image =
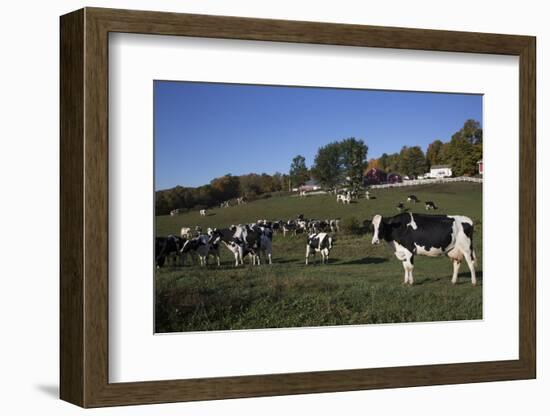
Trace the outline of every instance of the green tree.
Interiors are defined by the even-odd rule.
[[[312,169],[312,174],[324,187],[333,188],[342,181],[343,177],[342,161],[340,156],[340,147],[338,142],[333,142],[319,148]]]
[[[454,174],[458,176],[465,175],[474,175],[477,171],[477,161],[482,158],[482,144],[483,132],[478,122],[469,118],[464,124],[462,128],[453,135],[445,152],[445,162],[451,165]]]
[[[343,174],[351,187],[356,189],[362,186],[364,173],[367,165],[367,158],[368,148],[364,141],[352,137],[339,142],[339,148],[341,160],[341,164],[343,169]]]
[[[290,168],[289,175],[292,182],[293,186],[299,186],[304,184],[310,177],[305,161],[305,159],[302,155],[298,155],[293,158]]]
[[[429,144],[426,153],[426,158],[429,168],[433,165],[439,165],[445,163],[443,157],[443,152],[444,143],[438,139]]]
[[[387,153],[383,153],[378,160],[378,167],[383,170],[386,171],[387,171],[389,164],[389,156]]]
[[[407,147],[404,153],[405,153],[405,160],[404,167],[401,169],[401,173],[412,178],[425,173],[427,169],[426,162],[426,158],[422,150],[419,146]]]

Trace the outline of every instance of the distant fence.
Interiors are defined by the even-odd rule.
[[[373,189],[380,189],[411,186],[417,185],[434,184],[442,183],[461,182],[466,182],[483,183],[483,178],[478,178],[462,176],[462,177],[447,178],[427,179],[422,179],[410,180],[404,181],[400,183],[396,183],[376,185],[371,185],[370,188]]]

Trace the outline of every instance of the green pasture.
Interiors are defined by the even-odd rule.
[[[318,195],[305,197],[287,196],[262,199],[243,205],[209,210],[207,217],[200,217],[198,210],[175,216],[160,216],[156,218],[156,235],[179,234],[181,227],[227,227],[232,224],[255,222],[259,219],[286,220],[301,214],[308,218],[323,219],[356,217],[360,222],[377,214],[388,216],[397,214],[396,204],[403,201],[412,212],[425,212],[423,201],[432,200],[439,207],[436,213],[467,215],[475,222],[474,243],[477,256],[478,287],[471,287],[467,265],[462,265],[457,286],[450,283],[452,265],[449,259],[417,256],[415,260],[415,286],[402,286],[403,267],[385,245],[371,246],[371,234],[354,235],[338,232],[329,264],[304,265],[306,235],[283,237],[281,233],[275,235],[273,241],[273,265],[251,266],[245,259],[245,267],[234,268],[232,255],[222,246],[222,264],[220,268],[213,265],[203,268],[193,265],[163,267],[155,273],[156,303],[156,332],[166,332],[363,324],[482,319],[482,188],[480,184],[460,182],[370,191],[377,199],[360,199],[349,205],[337,204],[334,195]],[[422,201],[417,204],[408,204],[405,197],[413,193]]]

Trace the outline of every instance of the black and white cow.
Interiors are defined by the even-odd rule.
[[[329,224],[330,230],[333,233],[340,232],[340,220],[339,218],[337,219],[333,219],[327,220],[328,224]]]
[[[405,213],[388,218],[384,218],[380,215],[374,215],[372,222],[374,233],[371,244],[379,244],[381,240],[385,241],[389,244],[397,258],[403,262],[404,272],[404,284],[413,284],[414,255],[423,255],[433,257],[445,255],[453,261],[453,267],[452,284],[456,283],[461,262],[466,261],[470,270],[472,285],[476,285],[475,263],[476,259],[473,243],[473,232],[474,228],[473,221],[466,216],[454,215],[437,215]]]
[[[425,209],[428,210],[436,210],[437,208],[434,202],[432,201],[426,201],[425,204]]]
[[[313,254],[315,259],[315,254],[320,251],[322,258],[322,263],[328,263],[330,251],[332,249],[334,238],[326,233],[322,232],[320,233],[313,233],[309,235],[307,239],[305,259],[305,264],[308,265],[308,260],[310,255]]]
[[[252,257],[252,263],[259,265],[261,264],[261,255],[267,258],[268,264],[272,264],[272,244],[273,232],[270,227],[262,227],[261,232],[259,243],[260,246],[254,247],[250,250],[250,254]]]
[[[184,244],[186,240],[180,237],[172,235],[165,237],[156,237],[155,242],[155,259],[157,268],[163,267],[167,259],[171,259],[177,262],[179,252]]]
[[[256,250],[261,249],[261,239],[263,232],[261,227],[253,224],[253,226],[245,225],[239,225],[224,229],[215,229],[211,231],[209,242],[212,243],[215,241],[222,242],[226,247],[235,257],[235,266],[244,263],[242,258],[251,252],[254,257],[256,254]]]
[[[419,201],[419,199],[414,195],[409,195],[407,198],[407,202],[411,202],[418,203]]]
[[[181,251],[182,255],[194,253],[194,254],[198,255],[201,266],[206,266],[208,263],[208,257],[211,255],[216,258],[218,267],[220,266],[219,245],[219,241],[213,240],[215,241],[210,242],[210,236],[206,235],[200,235],[190,240],[187,240],[183,245],[180,251]]]

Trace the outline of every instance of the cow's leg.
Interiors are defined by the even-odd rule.
[[[452,284],[456,284],[457,283],[458,273],[460,266],[461,262],[459,260],[453,259],[453,271],[452,280]]]
[[[270,251],[268,254],[268,262],[271,266],[272,262],[272,254]]]
[[[308,244],[306,247],[305,264],[308,265],[308,259],[310,255],[310,247]]]
[[[413,262],[409,260],[408,265],[407,263],[408,277],[408,282],[411,287],[414,283],[413,273],[414,265],[411,263]]]
[[[408,255],[403,261],[404,275],[404,284],[408,284],[413,285],[414,281],[413,276],[413,271],[414,267],[413,262],[413,257],[412,255]]]
[[[476,286],[477,282],[475,270],[474,260],[473,259],[471,253],[468,253],[464,256],[470,270],[471,276],[471,282],[472,286]]]
[[[238,251],[235,251],[234,253],[235,263],[235,267],[238,267],[239,263],[239,255]]]
[[[403,264],[404,272],[404,278],[403,285],[406,285],[408,282],[408,268],[405,260],[401,263]]]
[[[220,267],[220,257],[218,253],[216,256],[217,262],[217,266]]]

